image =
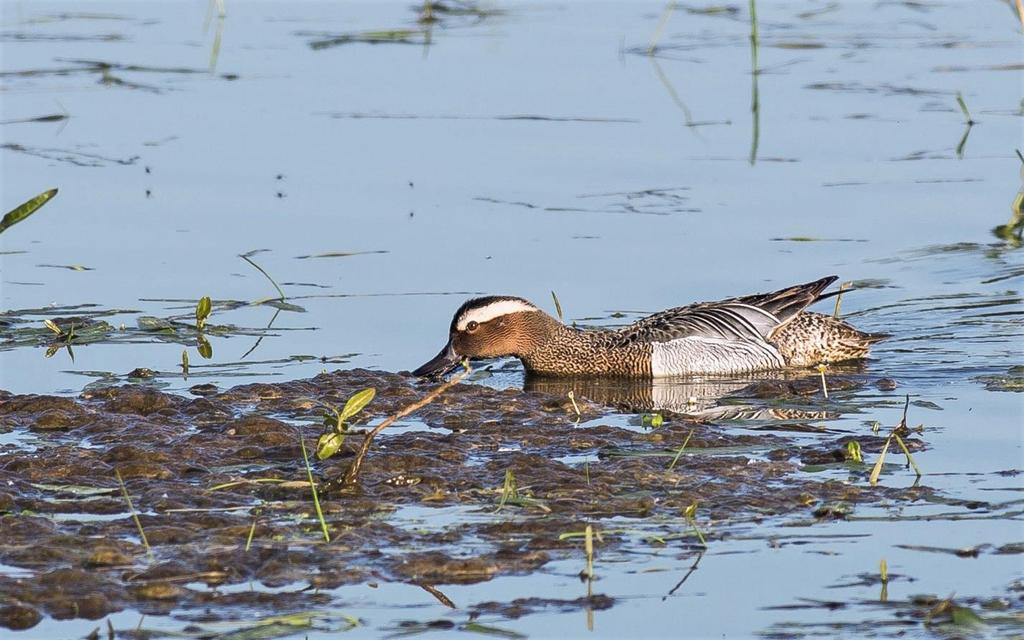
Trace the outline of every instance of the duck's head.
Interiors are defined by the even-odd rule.
[[[506,296],[490,296],[468,300],[456,311],[451,322],[448,342],[438,355],[414,371],[414,376],[443,376],[456,368],[463,359],[488,358],[507,356],[519,356],[541,340],[548,324],[555,321],[533,304],[522,298]]]

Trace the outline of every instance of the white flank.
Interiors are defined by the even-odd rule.
[[[688,337],[665,342],[652,344],[652,376],[657,377],[696,374],[714,374],[739,373],[779,368],[784,366],[784,360],[776,348],[768,343],[760,344],[744,341],[699,337]]]
[[[464,313],[459,319],[456,326],[457,330],[461,331],[465,330],[469,322],[474,321],[480,324],[490,321],[500,316],[518,312],[530,312],[539,310],[536,307],[523,301],[510,299],[493,302],[485,306],[471,309]]]

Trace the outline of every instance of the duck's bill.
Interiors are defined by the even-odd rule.
[[[449,343],[443,348],[439,354],[429,361],[412,372],[414,376],[421,377],[440,377],[449,373],[459,366],[461,359]]]

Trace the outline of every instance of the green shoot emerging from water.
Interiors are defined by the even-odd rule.
[[[684,511],[684,516],[703,546],[707,549],[707,545],[705,537],[696,522],[696,515],[698,503],[695,499]]]
[[[972,118],[965,102],[961,93],[957,92],[956,99],[958,104],[964,116],[965,120],[965,124],[970,125],[977,124]]]
[[[593,579],[594,575],[594,557],[593,530],[592,526],[588,524],[585,530],[584,547],[586,559],[586,575],[587,579]]]
[[[125,484],[119,471],[115,468],[115,474],[119,483],[122,494],[125,499],[132,517],[140,534],[140,538],[147,552],[150,553],[151,549],[140,520],[129,495]]]
[[[196,327],[197,331],[203,331],[207,320],[210,315],[212,308],[212,302],[210,296],[203,296],[198,301],[195,312],[196,322]]]
[[[641,424],[644,426],[649,426],[655,429],[661,427],[664,423],[664,418],[660,414],[656,413],[654,414],[643,414],[641,418]]]
[[[196,329],[198,333],[196,340],[197,352],[205,359],[211,359],[213,354],[212,346],[208,339],[202,333],[212,309],[212,302],[210,296],[203,296],[198,301],[195,312],[196,322]],[[186,366],[188,361],[185,361]]]
[[[307,450],[304,443],[304,439],[300,432],[300,444],[304,460],[304,462],[315,508],[317,515],[325,541],[329,543],[331,539],[323,514],[318,496],[317,487],[312,474],[312,469],[309,460]]]
[[[317,444],[316,455],[319,460],[323,460],[335,455],[343,444],[348,428],[348,421],[354,417],[373,400],[376,392],[374,388],[368,388],[358,392],[349,398],[345,405],[340,411],[334,405],[325,405],[330,412],[325,412],[324,422],[329,431],[320,436]]]
[[[551,294],[554,302],[558,320],[564,322],[563,315],[562,306],[561,308],[560,302],[557,296],[552,289]]]
[[[685,439],[682,445],[676,453],[668,468],[669,472],[673,470],[684,451],[694,432],[695,431],[691,429],[691,430]]]
[[[909,395],[907,395],[902,417],[899,423],[888,436],[879,454],[879,457],[872,469],[869,479],[870,486],[876,486],[883,466],[885,457],[892,441],[895,440],[907,457],[907,463],[914,471],[918,479],[923,476],[901,436],[910,432],[906,422],[907,411],[909,406]]]
[[[849,441],[847,444],[847,450],[846,454],[847,460],[858,463],[863,463],[863,459],[861,445],[856,441]]]
[[[512,505],[522,507],[531,507],[539,509],[547,514],[552,510],[540,500],[524,495],[520,494],[514,472],[507,468],[503,484],[501,497],[495,513],[500,512],[505,505]]]
[[[888,598],[888,586],[889,578],[887,564],[886,560],[883,558],[880,562],[880,572],[881,590],[879,596],[880,602],[887,602]]]

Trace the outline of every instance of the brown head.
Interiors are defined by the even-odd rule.
[[[558,326],[558,322],[525,299],[507,296],[491,296],[469,300],[455,312],[450,328],[448,342],[437,356],[414,371],[413,376],[442,376],[456,368],[462,359],[489,358],[508,356],[522,356],[543,341],[549,331]]]

